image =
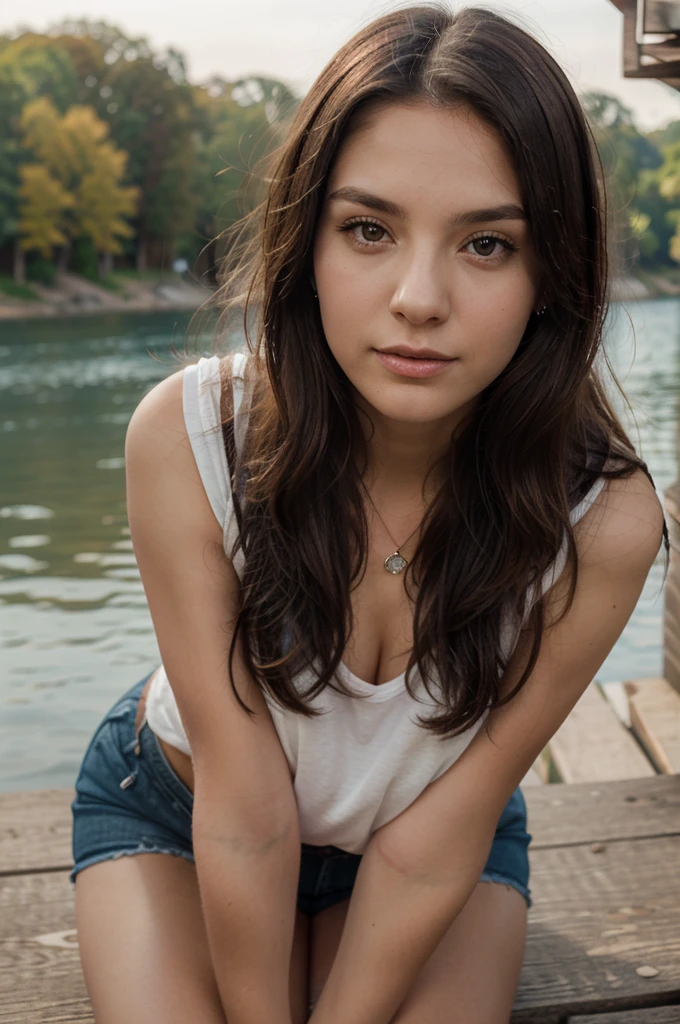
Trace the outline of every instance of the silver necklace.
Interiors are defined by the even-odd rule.
[[[397,546],[395,551],[384,560],[384,566],[387,572],[393,575],[401,574],[410,562],[401,554],[401,550],[422,526],[422,521],[401,545]],[[362,486],[374,510],[378,516],[392,542],[396,545],[396,542],[392,536],[377,508],[368,490],[362,481]]]

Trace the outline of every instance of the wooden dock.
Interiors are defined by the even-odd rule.
[[[528,808],[533,905],[530,909],[526,951],[511,1024],[680,1024],[680,557],[680,492],[676,486],[665,494],[672,545],[671,570],[667,581],[664,632],[664,679],[632,679],[618,684],[591,685],[521,784]],[[0,794],[0,1024],[90,1024],[94,1019],[82,976],[74,917],[74,896],[67,877],[71,867],[71,789]]]
[[[523,783],[531,835],[531,885],[533,897],[524,963],[512,1019],[515,1024],[680,1024],[680,774],[676,774],[680,749],[680,695],[663,680],[638,680],[627,687],[632,729],[623,723],[596,684],[592,685],[554,738],[545,758]],[[71,859],[71,789],[0,794],[0,1024],[83,1024],[94,1020],[82,977],[75,927],[73,894],[68,882]],[[541,785],[540,772],[563,775],[563,784]]]

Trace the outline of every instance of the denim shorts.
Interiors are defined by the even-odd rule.
[[[99,723],[85,753],[75,784],[76,795],[71,805],[73,820],[72,842],[74,867],[68,878],[73,888],[78,871],[98,862],[141,853],[167,853],[194,862],[191,830],[193,795],[169,763],[157,739],[144,718],[138,735],[135,730],[135,716],[141,692],[151,673],[122,696]],[[302,844],[297,907],[310,915],[350,897],[362,856],[333,847]],[[481,880],[503,883],[517,889],[531,908],[528,849],[532,837],[527,831],[526,803],[518,787],[502,812]]]

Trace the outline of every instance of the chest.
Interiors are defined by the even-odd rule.
[[[393,575],[384,568],[384,553],[369,549],[368,565],[364,577],[351,593],[353,629],[342,657],[346,667],[361,680],[374,685],[380,685],[397,677],[406,669],[413,643],[413,604],[406,593],[403,574]]]

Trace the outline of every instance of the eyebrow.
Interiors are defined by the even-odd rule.
[[[497,206],[466,211],[453,215],[447,222],[447,227],[454,228],[475,224],[480,222],[510,220],[528,220],[522,206],[512,203],[505,203]],[[362,205],[374,210],[404,219],[408,218],[406,210],[398,204],[353,186],[346,186],[333,191],[328,197],[328,201],[344,200]]]

